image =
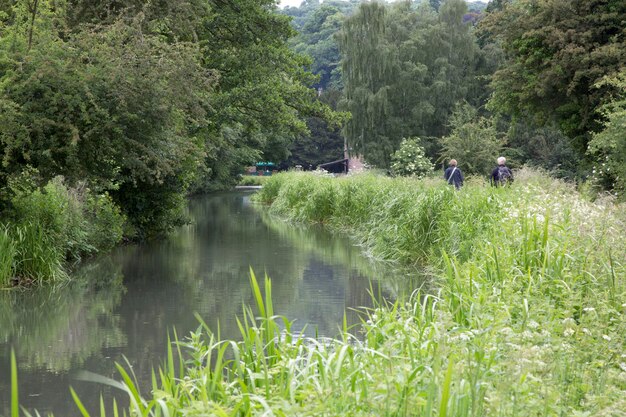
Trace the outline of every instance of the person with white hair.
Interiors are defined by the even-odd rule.
[[[491,184],[494,186],[504,186],[509,184],[513,182],[513,174],[511,170],[506,165],[506,158],[501,156],[497,160],[498,166],[492,171],[491,176]]]
[[[449,167],[445,170],[444,174],[444,178],[450,185],[454,185],[457,190],[460,189],[463,184],[464,179],[463,175],[461,171],[457,166],[457,162],[454,158],[449,161]]]

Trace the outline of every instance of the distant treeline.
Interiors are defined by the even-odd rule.
[[[622,195],[625,187],[626,139],[618,133],[626,128],[624,109],[626,66],[626,3],[616,0],[598,1],[582,0],[566,1],[494,0],[487,4],[460,0],[400,1],[391,3],[332,0],[306,0],[298,7],[286,8],[283,13],[293,18],[292,23],[299,33],[290,43],[293,49],[312,58],[311,70],[319,76],[318,87],[322,100],[352,115],[341,131],[330,129],[319,119],[309,119],[311,134],[296,141],[292,149],[294,162],[306,165],[330,161],[342,155],[345,137],[351,153],[363,155],[370,164],[387,169],[403,138],[419,137],[426,153],[434,163],[454,157],[471,172],[487,174],[474,167],[490,166],[498,154],[506,155],[513,165],[529,164],[546,168],[558,176],[573,179],[590,179],[594,184]]]

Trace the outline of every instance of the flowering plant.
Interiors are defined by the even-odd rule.
[[[434,170],[433,164],[425,154],[424,149],[420,144],[420,138],[415,137],[403,139],[398,150],[391,156],[391,169],[394,176],[413,176],[421,178]]]

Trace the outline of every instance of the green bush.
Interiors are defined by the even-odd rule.
[[[47,241],[70,259],[80,259],[81,255],[95,252],[97,250],[88,242],[87,223],[82,211],[82,203],[79,199],[78,190],[71,190],[66,187],[61,177],[56,177],[49,182],[41,189],[37,189],[30,193],[19,193],[12,198],[13,213],[17,226],[23,226],[29,224],[39,224],[43,229],[47,237]]]
[[[398,150],[391,156],[391,169],[394,175],[399,176],[412,176],[421,178],[427,175],[433,171],[434,167],[432,163],[426,155],[424,149],[421,145],[421,139],[416,137],[412,138],[403,139]]]
[[[450,135],[442,138],[441,143],[442,148],[441,159],[445,160],[454,159],[458,160],[459,167],[467,174],[487,175],[495,165],[497,157],[501,155],[505,141],[497,133],[494,120],[478,116],[477,110],[465,102],[464,104],[459,105],[451,117],[451,123],[452,131]]]
[[[10,178],[5,194],[8,195],[9,207],[6,212],[8,224],[0,233],[0,286],[7,286],[14,275],[24,283],[65,277],[65,261],[79,261],[83,256],[110,249],[122,239],[125,218],[108,194],[95,195],[83,184],[69,188],[64,182],[62,177],[55,177],[42,188],[36,187],[37,173],[33,170],[26,170],[21,174]]]
[[[89,194],[86,199],[84,205],[85,216],[88,221],[88,242],[98,251],[106,251],[112,249],[123,237],[124,227],[126,220],[119,207],[115,205],[111,197],[107,193],[100,195]]]

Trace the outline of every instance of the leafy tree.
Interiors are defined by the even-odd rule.
[[[390,85],[396,77],[397,61],[392,46],[385,37],[386,29],[386,9],[383,4],[375,2],[361,4],[356,14],[345,21],[339,39],[343,56],[342,65],[345,89],[345,99],[344,108],[353,115],[344,128],[351,152],[361,154],[376,165],[387,166],[389,157],[397,146],[393,139],[399,141],[400,137],[394,138],[388,133],[389,114],[391,109],[389,95]]]
[[[342,71],[345,87],[345,98],[342,108],[351,112],[352,118],[345,125],[344,132],[351,152],[362,154],[368,162],[381,167],[389,167],[391,154],[398,148],[401,138],[410,136],[437,137],[447,133],[447,120],[457,101],[482,95],[476,77],[477,47],[471,26],[462,22],[467,9],[465,2],[458,0],[447,0],[441,4],[438,15],[427,5],[422,4],[414,8],[407,1],[388,6],[375,2],[362,4],[355,14],[346,20],[339,37],[342,54]]]
[[[329,88],[342,89],[339,67],[340,55],[338,45],[334,37],[341,27],[344,16],[338,7],[324,4],[307,15],[307,19],[297,35],[289,43],[296,52],[310,56],[312,60],[311,71],[320,78],[313,86],[323,92]]]
[[[433,172],[434,166],[427,156],[425,155],[424,148],[421,146],[419,138],[408,138],[401,141],[400,148],[391,156],[391,170],[394,175],[399,176],[412,176],[421,178]]]
[[[626,75],[626,70],[622,70],[620,74],[602,81],[597,87],[601,88],[607,82],[619,92],[611,102],[602,107],[602,113],[604,117],[603,128],[600,132],[594,134],[589,144],[589,152],[595,159],[594,175],[606,188],[613,189],[621,200],[625,200],[626,192]]]
[[[605,76],[614,75],[626,65],[626,33],[623,29],[626,16],[626,3],[620,0],[552,0],[548,1],[521,0],[513,2],[500,1],[483,21],[483,29],[501,44],[508,57],[508,62],[497,71],[493,78],[494,95],[490,108],[519,117],[532,115],[536,124],[548,124],[554,120],[570,138],[576,138],[575,146],[581,155],[585,152],[589,131],[599,131],[600,119],[596,111],[605,101],[606,96],[614,87],[605,84],[600,88],[594,88],[595,84]]]
[[[42,184],[60,174],[71,184],[85,180],[99,192],[107,190],[128,216],[140,237],[162,233],[179,222],[185,196],[191,186],[201,190],[222,188],[232,184],[241,168],[261,157],[286,157],[292,139],[307,130],[305,117],[316,116],[332,119],[331,110],[316,99],[312,75],[303,69],[308,60],[287,49],[287,39],[294,34],[287,17],[277,13],[275,0],[187,0],[183,2],[145,2],[137,0],[21,0],[8,3],[11,16],[5,10],[6,2],[0,4],[0,106],[0,154],[4,161],[0,173],[0,187],[30,164],[40,171]]]
[[[458,106],[450,120],[452,130],[451,134],[441,139],[443,149],[440,160],[457,159],[465,172],[471,174],[486,175],[494,165],[497,157],[501,155],[504,143],[504,139],[498,136],[493,120],[478,116],[477,110],[465,102]]]
[[[159,233],[174,225],[187,185],[193,177],[202,151],[201,143],[187,127],[204,123],[204,95],[210,88],[212,77],[199,69],[197,48],[187,45],[169,45],[154,37],[144,34],[136,27],[120,22],[101,31],[83,31],[65,40],[51,31],[43,33],[42,25],[32,46],[28,51],[28,36],[8,37],[2,41],[14,43],[19,53],[4,63],[6,69],[0,93],[0,107],[7,110],[0,113],[0,143],[5,173],[17,173],[27,164],[36,166],[45,181],[62,174],[71,184],[86,179],[96,190],[108,190],[139,230],[148,234]],[[203,85],[205,90],[190,87]]]
[[[528,120],[517,120],[510,124],[507,134],[508,139],[507,148],[502,152],[508,159],[522,164],[526,164],[543,168],[549,171],[557,177],[575,179],[579,173],[580,156],[572,146],[568,137],[555,125],[535,126]]]

